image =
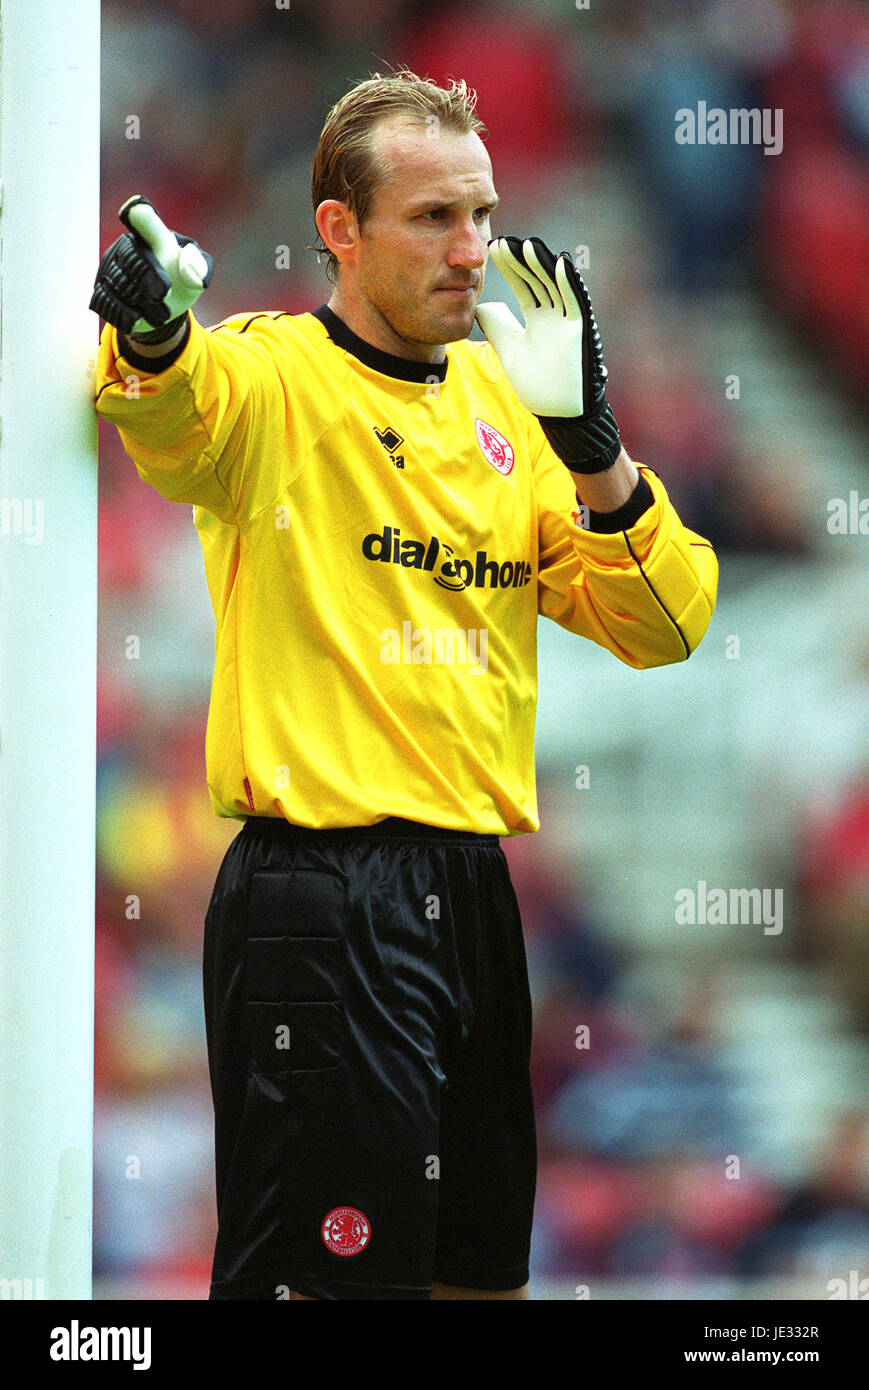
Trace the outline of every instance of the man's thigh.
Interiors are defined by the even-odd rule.
[[[437,1011],[425,988],[424,905],[402,900],[400,881],[388,876],[389,910],[371,884],[373,856],[333,854],[307,843],[303,850],[251,865],[246,890],[227,899],[229,921],[220,902],[211,907],[207,934],[244,942],[236,961],[225,965],[218,995],[221,1027],[211,1027],[209,1037],[218,1140],[218,1235],[211,1298],[286,1298],[290,1289],[315,1298],[428,1298],[436,1232],[437,1192],[426,1176],[427,1156],[436,1151],[441,1077],[436,1058]]]
[[[221,875],[209,912],[206,935],[206,1001],[217,1134],[219,1228],[211,1298],[353,1298],[429,1299],[433,1279],[502,1296],[527,1281],[527,1249],[533,1191],[534,1140],[527,1069],[526,996],[515,978],[515,923],[506,948],[513,964],[482,983],[490,1022],[477,1028],[473,1008],[478,989],[479,903],[490,903],[499,914],[505,867],[473,841],[355,846],[321,837],[297,843],[269,830],[267,846],[251,834]],[[522,1042],[504,1050],[492,1034],[494,1000],[521,1016]],[[501,1192],[507,1192],[515,1156],[521,1156],[521,1172],[508,1202],[489,1203],[492,1150],[502,1154]],[[460,1078],[478,1065],[495,1099],[484,1106]],[[499,929],[484,949],[504,954],[506,941]],[[426,911],[432,890],[441,898],[440,920]],[[444,1089],[445,1067],[458,1058],[454,1081]],[[459,969],[471,971],[467,990]]]
[[[469,961],[463,971],[465,978],[475,978],[475,1004],[472,1025],[455,1057],[440,1097],[438,1237],[433,1272],[434,1283],[442,1289],[466,1290],[456,1297],[521,1297],[529,1276],[529,1257],[537,1172],[536,1127],[529,1069],[532,1028],[532,1014],[522,927],[506,861],[498,849],[481,884],[481,922],[475,971]]]

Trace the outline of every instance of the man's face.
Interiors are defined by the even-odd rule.
[[[341,266],[342,289],[349,276],[354,297],[362,297],[366,314],[396,336],[395,353],[412,351],[429,358],[425,348],[466,338],[473,327],[475,309],[482,287],[490,234],[489,216],[498,201],[492,180],[491,164],[483,142],[476,133],[433,132],[398,116],[381,121],[372,134],[374,152],[386,176],[374,194],[351,262]]]

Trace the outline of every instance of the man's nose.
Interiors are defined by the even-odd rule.
[[[451,266],[461,266],[476,270],[485,264],[488,241],[481,228],[470,220],[458,229],[449,253],[448,262]]]

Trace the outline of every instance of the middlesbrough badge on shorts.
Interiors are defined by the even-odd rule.
[[[498,472],[505,476],[511,472],[514,464],[515,456],[513,448],[509,441],[492,426],[476,417],[475,424],[477,437],[481,450],[486,458]]]
[[[324,1243],[331,1252],[339,1256],[346,1257],[357,1255],[368,1245],[371,1234],[371,1225],[366,1216],[358,1209],[351,1207],[339,1207],[331,1211],[325,1218],[321,1227],[321,1235]]]

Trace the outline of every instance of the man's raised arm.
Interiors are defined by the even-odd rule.
[[[124,203],[118,215],[127,230],[104,252],[89,306],[106,320],[98,354],[95,402],[97,413],[118,428],[123,445],[142,478],[169,500],[194,503],[233,525],[273,499],[279,489],[286,454],[287,400],[276,362],[274,333],[244,333],[245,322],[223,321],[221,333],[204,328],[190,311],[212,278],[213,261],[193,239],[168,230],[149,200],[138,195]],[[255,421],[259,449],[252,448]]]
[[[136,194],[123,204],[117,216],[128,229],[109,247],[101,259],[89,307],[118,329],[120,344],[128,360],[134,363],[138,354],[149,362],[151,370],[169,365],[179,355],[190,333],[189,311],[212,279],[213,261],[193,239],[168,230],[150,200]]]

